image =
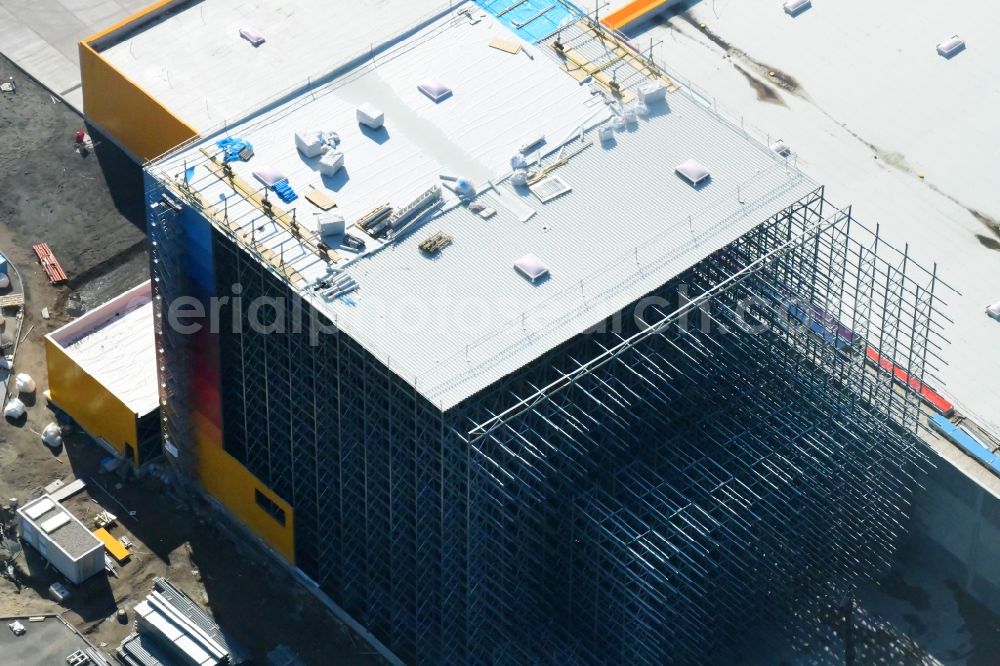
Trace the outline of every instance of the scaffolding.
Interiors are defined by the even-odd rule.
[[[824,198],[822,187],[643,298],[449,410],[442,410],[299,296],[299,288],[223,224],[213,223],[169,183],[153,183],[149,191],[154,287],[159,315],[167,302],[195,290],[183,257],[197,219],[208,234],[215,294],[239,283],[243,302],[224,305],[217,337],[195,341],[168,330],[158,332],[165,435],[179,450],[178,464],[185,470],[191,439],[193,345],[217,344],[223,447],[294,508],[296,565],[408,664],[705,663],[727,659],[752,627],[801,625],[803,607],[824,608],[886,571],[906,527],[911,496],[929,459],[919,439],[921,404],[917,394],[866,362],[869,347],[927,381],[941,362],[944,288],[936,276]],[[260,296],[282,303],[285,322],[318,320],[332,333],[312,339],[308,330],[254,331],[247,308]]]

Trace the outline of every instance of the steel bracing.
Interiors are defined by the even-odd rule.
[[[927,460],[918,438],[919,398],[865,362],[869,345],[919,377],[931,377],[943,346],[938,277],[825,200],[821,188],[643,299],[449,410],[442,410],[341,330],[310,339],[307,331],[253,332],[250,326],[224,325],[218,337],[224,447],[295,508],[297,565],[408,664],[698,664],[725,660],[756,627],[801,626],[803,610],[837,603],[854,588],[886,571],[906,526],[911,496]],[[303,312],[334,328],[222,225],[211,233],[217,292],[239,283],[244,304],[232,304],[221,320],[249,324],[247,305],[257,296],[281,297],[287,320]],[[186,404],[182,363],[186,341],[161,334],[166,436],[184,449]],[[158,296],[183,294],[184,279],[170,273],[184,239],[170,236],[169,209],[152,229]]]

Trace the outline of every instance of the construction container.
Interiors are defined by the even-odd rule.
[[[84,524],[48,494],[21,507],[17,512],[21,540],[31,545],[50,563],[71,582],[78,584],[104,570],[104,545],[87,528]]]

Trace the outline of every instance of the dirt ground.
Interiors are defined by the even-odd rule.
[[[23,589],[0,577],[0,616],[50,612],[60,613],[96,645],[111,651],[131,632],[131,615],[124,625],[114,617],[118,608],[129,610],[150,591],[153,578],[164,575],[215,614],[217,621],[262,664],[264,655],[279,644],[289,645],[308,664],[377,664],[369,649],[253,542],[226,529],[207,505],[181,505],[161,479],[151,475],[122,479],[99,468],[104,453],[80,431],[68,430],[63,448],[53,452],[41,443],[39,432],[55,418],[42,393],[47,388],[43,335],[148,278],[140,169],[111,144],[96,136],[95,149],[84,157],[75,150],[74,133],[84,126],[81,118],[0,55],[0,80],[13,75],[18,85],[16,94],[0,93],[0,249],[17,268],[23,281],[26,303],[14,370],[31,374],[39,386],[23,426],[0,421],[0,506],[28,501],[54,480],[86,479],[88,488],[65,503],[87,525],[103,508],[120,517],[112,532],[117,537],[127,536],[136,546],[129,561],[118,568],[119,577],[97,575],[80,586],[70,586],[74,596],[61,607],[48,598],[47,587],[60,577],[28,546],[16,560],[23,577]],[[47,242],[69,276],[68,285],[52,287],[32,254],[31,244]],[[15,322],[8,320],[5,335],[10,336]],[[48,308],[51,318],[43,319],[41,309]]]

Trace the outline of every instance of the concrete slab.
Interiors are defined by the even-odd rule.
[[[152,0],[5,0],[0,7],[0,52],[16,63],[74,109],[82,112],[82,96],[77,45],[80,40],[146,7]]]

